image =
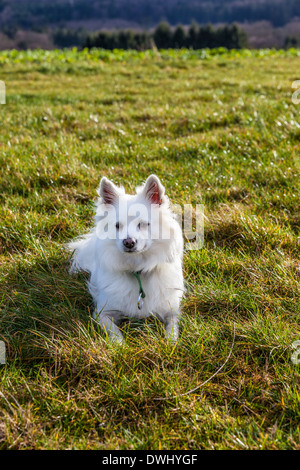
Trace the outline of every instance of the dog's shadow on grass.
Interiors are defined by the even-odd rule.
[[[132,318],[128,318],[124,320],[118,325],[121,330],[124,337],[125,342],[136,341],[141,335],[145,335],[157,338],[164,338],[166,334],[164,324],[159,320],[153,316],[149,316],[148,318],[144,319]]]

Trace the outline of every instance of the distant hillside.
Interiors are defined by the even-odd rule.
[[[165,0],[40,0],[0,0],[0,28],[34,28],[77,25],[89,25],[93,30],[105,23],[112,26],[139,26],[145,28],[152,27],[162,20],[167,20],[172,26],[179,23],[190,24],[193,20],[200,24],[213,23],[220,23],[269,21],[274,27],[282,26],[300,16],[300,0]]]
[[[162,21],[166,21],[174,28],[181,23],[186,31],[193,22],[203,25],[211,24],[218,28],[228,24],[237,23],[248,36],[248,47],[253,48],[272,47],[279,48],[291,46],[300,47],[300,0],[138,0],[0,0],[0,50],[9,49],[23,49],[34,48],[51,49],[57,47],[83,46],[86,42],[86,38],[92,38],[90,42],[94,42],[93,35],[102,32],[128,31],[146,34],[153,34],[156,27]]]

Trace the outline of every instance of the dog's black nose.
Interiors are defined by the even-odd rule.
[[[132,249],[136,244],[136,239],[134,238],[128,238],[123,240],[123,244],[126,249]]]

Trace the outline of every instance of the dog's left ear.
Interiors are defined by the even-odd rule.
[[[144,186],[142,191],[145,198],[150,201],[151,204],[156,204],[161,205],[164,201],[165,188],[164,187],[161,183],[159,179],[156,175],[150,175],[147,179]]]
[[[119,192],[118,188],[109,180],[105,177],[103,177],[100,182],[100,187],[99,185],[98,193],[102,198],[104,203],[112,205],[116,204],[118,200]]]

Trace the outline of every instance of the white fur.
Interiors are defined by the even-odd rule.
[[[184,289],[182,267],[183,244],[182,231],[171,210],[161,182],[155,175],[151,175],[143,186],[139,187],[135,195],[127,195],[123,188],[118,188],[106,178],[102,178],[99,190],[99,198],[96,204],[95,224],[92,230],[84,236],[69,243],[68,247],[73,253],[71,271],[83,270],[90,273],[89,290],[94,300],[95,306],[94,316],[113,339],[122,342],[122,334],[117,325],[123,317],[133,317],[144,318],[150,315],[155,315],[165,323],[167,336],[176,341],[178,333],[178,317],[180,313],[180,302]],[[128,215],[137,204],[144,208],[149,219],[135,217],[130,225],[128,221]],[[142,308],[138,309],[139,284],[133,272],[141,272],[140,276],[143,289],[146,294]],[[103,214],[107,214],[106,221],[112,233],[116,233],[117,239],[104,238]],[[135,252],[125,252],[123,240],[129,237],[136,240]],[[166,238],[159,234],[159,229],[164,229],[171,235]],[[114,228],[119,221],[119,229]],[[148,233],[152,229],[152,237]],[[138,221],[141,224],[137,230]],[[149,228],[146,222],[150,223]]]

